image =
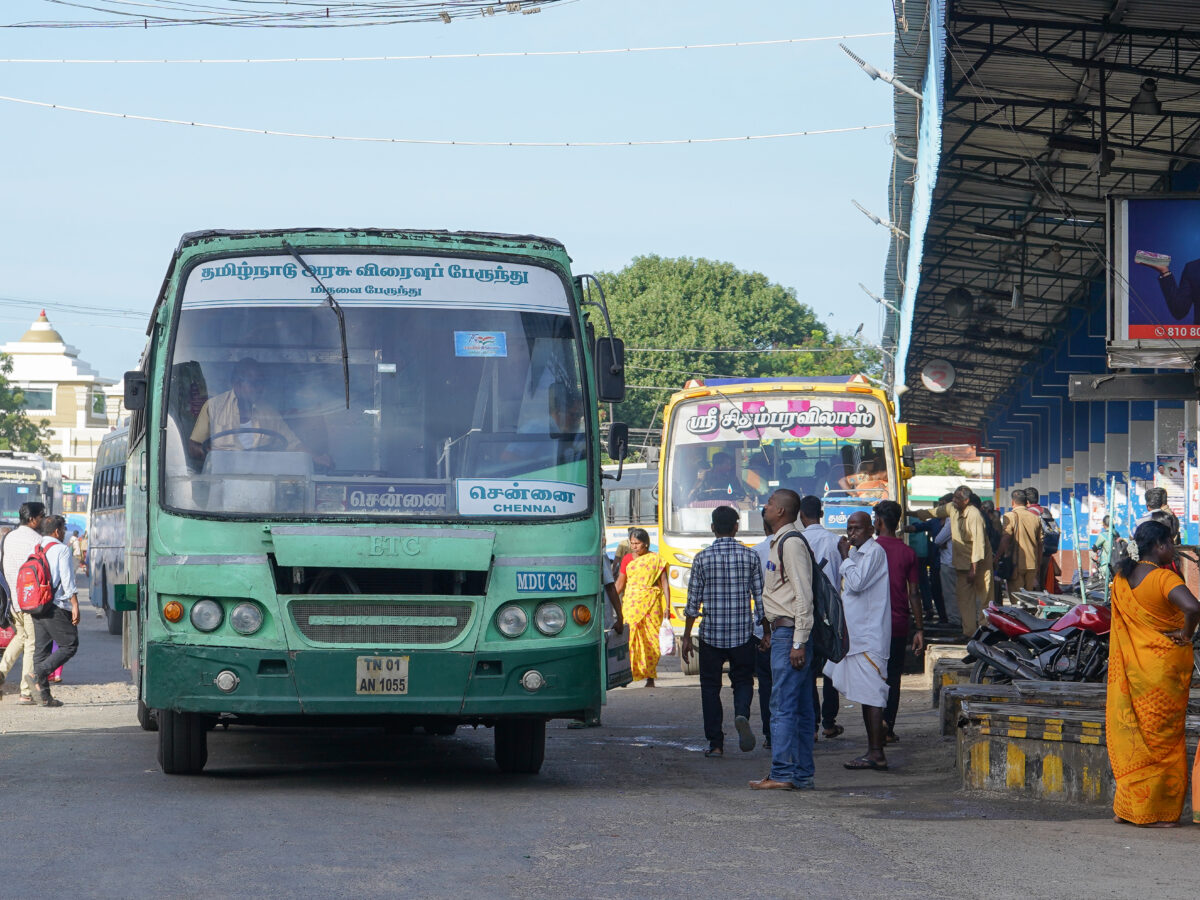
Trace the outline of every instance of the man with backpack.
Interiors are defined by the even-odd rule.
[[[63,702],[50,696],[49,675],[71,659],[78,649],[78,626],[80,615],[74,571],[74,557],[65,541],[66,521],[62,515],[49,515],[43,521],[41,527],[42,538],[34,555],[23,568],[17,583],[23,586],[33,578],[38,586],[48,585],[52,593],[51,603],[45,611],[33,616],[36,635],[36,646],[32,677],[40,693],[35,702],[44,707],[61,707]],[[35,574],[30,572],[36,562],[39,571]],[[56,643],[58,650],[51,650]]]
[[[813,567],[810,555],[795,525],[800,505],[800,497],[791,489],[779,489],[772,494],[764,510],[764,517],[772,529],[771,548],[764,580],[763,596],[765,641],[770,643],[772,676],[771,715],[772,762],[769,774],[764,778],[750,782],[750,788],[758,790],[810,790],[814,788],[813,742],[816,724],[812,693]]]
[[[0,661],[0,686],[16,664],[17,659],[24,653],[19,703],[33,706],[32,683],[36,638],[33,618],[20,610],[14,599],[18,572],[41,540],[39,528],[47,512],[44,504],[35,501],[23,503],[19,509],[19,526],[5,536],[0,546],[0,569],[3,575],[7,600],[13,600],[9,605],[9,615],[15,634]]]

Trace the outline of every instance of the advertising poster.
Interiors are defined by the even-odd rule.
[[[1186,477],[1185,462],[1185,457],[1181,456],[1157,456],[1155,479],[1155,486],[1163,488],[1167,491],[1168,497],[1167,505],[1173,513],[1183,521],[1186,521],[1187,492],[1185,482]]]
[[[1114,199],[1111,209],[1113,263],[1109,288],[1110,310],[1110,363],[1122,360],[1127,364],[1150,360],[1161,366],[1189,367],[1200,345],[1200,198],[1193,194],[1131,197]]]

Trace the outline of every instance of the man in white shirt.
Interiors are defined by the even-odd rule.
[[[72,658],[78,650],[78,624],[80,619],[73,553],[64,542],[66,534],[66,521],[62,515],[49,515],[43,521],[40,529],[43,535],[39,545],[44,547],[54,589],[53,603],[49,611],[34,618],[36,646],[32,676],[40,692],[37,702],[44,707],[61,707],[63,702],[50,696],[49,675]],[[53,644],[58,644],[58,650],[53,650]]]
[[[0,562],[8,596],[11,598],[15,590],[17,573],[42,538],[38,530],[46,513],[45,505],[36,501],[22,504],[19,510],[20,525],[6,536],[0,544]],[[33,618],[19,610],[14,603],[10,603],[9,614],[15,634],[0,661],[0,686],[16,664],[17,659],[24,654],[19,703],[31,706],[35,701],[32,694],[32,678],[36,639]]]
[[[841,555],[842,598],[850,644],[849,652],[841,662],[826,664],[825,672],[830,674],[838,690],[849,700],[861,704],[868,738],[868,753],[843,764],[845,768],[886,770],[888,766],[884,752],[885,727],[883,717],[889,690],[885,674],[890,651],[891,633],[891,601],[887,554],[874,538],[874,530],[870,516],[860,511],[849,516],[846,537],[838,544]]]
[[[801,500],[799,521],[803,527],[802,534],[812,550],[818,566],[823,566],[823,570],[834,588],[840,592],[841,586],[840,572],[841,556],[838,547],[839,537],[823,526],[823,504],[818,496],[806,496]],[[839,695],[830,677],[823,672],[824,660],[819,658],[815,663],[813,687],[814,709],[819,718],[823,735],[828,740],[843,734],[845,728],[836,722],[839,709]],[[816,680],[819,673],[823,683],[819,697]]]

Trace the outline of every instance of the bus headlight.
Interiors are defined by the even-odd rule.
[[[243,635],[250,635],[258,631],[262,626],[264,618],[261,610],[256,604],[249,602],[243,602],[234,607],[230,615],[230,623],[234,630]]]
[[[693,557],[689,554],[676,552],[675,555],[676,560],[680,563],[690,566],[693,561]]]
[[[504,607],[497,613],[496,622],[498,630],[506,637],[513,638],[520,636],[527,629],[528,619],[526,612],[520,606],[510,605]]]
[[[221,625],[224,615],[221,605],[211,599],[202,599],[195,602],[191,609],[190,616],[191,624],[198,630],[204,632],[210,632],[215,630]]]
[[[562,607],[554,603],[545,603],[538,607],[535,613],[534,620],[535,627],[543,634],[549,636],[556,635],[562,631],[566,623],[566,616]]]
[[[681,589],[686,589],[690,581],[690,567],[671,566],[669,570],[669,582],[670,586]]]

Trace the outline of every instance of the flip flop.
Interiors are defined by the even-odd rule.
[[[825,739],[832,739],[837,737],[844,733],[845,729],[839,724],[835,724],[829,728],[824,729],[822,733]]]
[[[885,744],[892,744],[897,743],[901,740],[893,733],[888,733],[884,740]]]
[[[710,748],[703,753],[706,758],[718,758],[723,757],[723,748]]]
[[[865,755],[844,763],[844,768],[851,770],[866,770],[887,771],[888,769],[886,762],[882,763],[876,761]]]

